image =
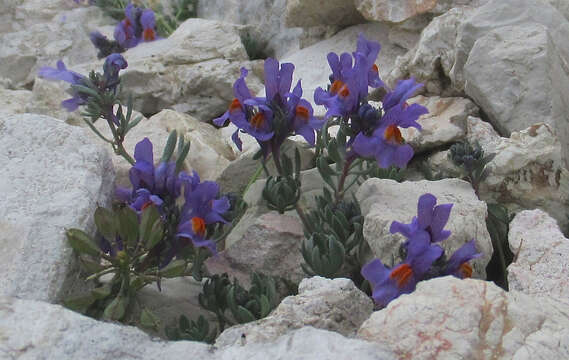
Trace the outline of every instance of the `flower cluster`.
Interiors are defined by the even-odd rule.
[[[131,189],[119,187],[116,192],[117,198],[128,205],[140,215],[148,206],[156,206],[164,221],[175,228],[175,234],[169,239],[169,244],[165,244],[163,258],[161,263],[164,267],[181,249],[188,245],[191,241],[194,247],[207,247],[212,254],[216,253],[215,242],[206,238],[206,226],[219,222],[224,223],[228,222],[221,216],[230,208],[230,201],[226,196],[219,198],[220,187],[217,183],[210,181],[201,182],[196,172],[190,175],[183,171],[177,172],[175,161],[162,161],[156,166],[154,165],[153,146],[148,138],[144,138],[135,147],[134,157],[136,162],[129,172],[129,178],[132,185]],[[184,201],[183,206],[179,208],[176,201],[182,193],[183,188]]]
[[[57,62],[57,68],[43,67],[39,70],[39,76],[46,79],[64,81],[69,83],[73,86],[70,91],[72,98],[63,101],[62,106],[69,111],[74,111],[81,105],[87,104],[90,98],[94,97],[93,92],[80,91],[81,89],[90,88],[94,88],[93,90],[103,93],[108,92],[115,93],[119,82],[119,74],[120,70],[125,69],[128,65],[125,59],[119,54],[114,53],[106,58],[103,68],[103,76],[95,79],[91,79],[72,71],[68,70],[62,60]],[[94,84],[92,80],[96,80]]]
[[[98,58],[106,57],[110,52],[123,52],[127,49],[137,46],[139,43],[153,41],[158,39],[156,27],[155,13],[150,9],[145,9],[139,8],[130,3],[125,7],[125,18],[115,27],[114,34],[114,41],[110,41],[107,37],[97,31],[93,31],[90,35],[90,40],[99,51]]]
[[[412,219],[411,223],[405,224],[394,221],[391,225],[390,230],[391,234],[400,233],[408,239],[402,245],[407,255],[405,260],[392,268],[388,268],[378,259],[374,259],[363,266],[361,272],[365,279],[369,281],[373,289],[372,297],[378,306],[385,307],[391,301],[401,295],[412,292],[419,281],[438,276],[452,275],[461,278],[471,277],[473,271],[469,261],[480,256],[476,249],[474,240],[467,242],[454,253],[448,261],[444,261],[444,250],[437,244],[450,236],[451,232],[444,229],[450,214],[452,204],[444,204],[436,206],[436,198],[431,194],[424,194],[418,200],[418,215]],[[444,262],[435,268],[434,263]]]
[[[233,135],[232,138],[238,148],[242,150],[242,143],[239,137],[239,132],[247,133],[255,138],[259,143],[265,158],[271,153],[278,157],[280,147],[286,138],[291,135],[296,134],[303,136],[309,144],[315,145],[315,131],[321,128],[325,122],[315,118],[311,104],[302,97],[303,92],[300,79],[290,93],[294,68],[294,64],[288,63],[279,64],[277,60],[270,58],[264,62],[265,82],[265,97],[253,97],[245,81],[248,71],[242,67],[240,78],[235,82],[233,87],[235,96],[228,109],[222,116],[214,120],[215,125],[221,126],[229,120],[238,128]]]
[[[375,157],[380,168],[387,168],[393,165],[404,168],[413,156],[413,149],[405,143],[399,128],[415,127],[420,130],[421,126],[417,123],[418,117],[428,112],[426,108],[417,104],[408,105],[405,101],[423,85],[415,83],[413,78],[399,82],[394,90],[387,92],[383,99],[381,109],[376,109],[367,102],[368,88],[386,87],[379,77],[379,71],[375,62],[380,50],[379,43],[368,40],[360,33],[356,51],[351,55],[345,52],[339,56],[335,53],[328,54],[328,61],[332,72],[328,89],[317,88],[314,97],[316,104],[323,105],[327,108],[326,118],[335,117],[340,117],[346,122],[351,130],[352,136],[348,144],[355,155],[362,157]]]

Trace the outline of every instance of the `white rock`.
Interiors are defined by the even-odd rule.
[[[250,62],[234,25],[213,21],[194,18],[183,22],[169,38],[140,44],[134,48],[130,49],[123,54],[128,63],[128,68],[121,72],[121,84],[126,93],[133,93],[135,109],[145,114],[154,114],[165,108],[170,107],[182,112],[187,112],[201,121],[208,121],[224,113],[233,98],[233,84],[239,76],[241,67],[252,68],[255,62]],[[78,73],[87,74],[90,70],[102,71],[102,61],[80,65]],[[247,77],[247,82],[252,92],[256,93],[262,86],[253,72]]]
[[[569,174],[560,155],[560,141],[549,125],[543,124],[537,124],[519,132],[513,132],[510,138],[495,138],[485,144],[480,141],[485,154],[497,153],[495,158],[487,164],[488,176],[482,181],[479,191],[481,199],[487,202],[497,202],[507,207],[511,211],[539,208],[547,212],[557,220],[562,228],[568,224],[568,210],[566,205],[569,198]],[[472,140],[476,140],[473,135]]]
[[[408,295],[404,295],[393,301],[384,309],[375,313],[363,324],[358,333],[359,338],[374,342],[383,347],[388,347],[401,359],[565,359],[569,357],[569,318],[567,305],[544,297],[536,298],[517,292],[505,292],[492,283],[473,279],[462,280],[452,277],[443,277],[419,283],[416,290]]]
[[[367,20],[374,21],[384,21],[396,23],[402,22],[417,15],[427,12],[435,7],[438,0],[359,0],[353,0],[358,10]]]
[[[457,29],[467,16],[474,9],[460,7],[452,9],[439,17],[434,18],[430,24],[423,29],[419,41],[414,48],[398,59],[389,74],[385,78],[388,84],[393,87],[398,79],[414,76],[417,80],[425,84],[425,89],[427,93],[445,96],[455,96],[461,93],[451,87],[449,75],[455,61],[455,46],[457,34]]]
[[[445,249],[445,253],[449,256],[466,242],[475,239],[477,249],[482,255],[472,261],[474,277],[485,278],[485,268],[492,255],[492,243],[486,227],[485,219],[487,214],[486,204],[478,199],[469,183],[456,179],[446,179],[438,181],[423,181],[398,183],[392,180],[376,179],[367,179],[355,194],[360,204],[362,213],[365,217],[363,232],[364,238],[371,248],[373,255],[389,266],[402,261],[399,256],[399,248],[405,239],[401,234],[391,234],[389,230],[392,222],[397,221],[404,223],[410,223],[413,217],[417,215],[417,203],[420,196],[426,193],[432,193],[437,199],[437,204],[454,203],[446,229],[451,231],[453,235],[439,244]]]
[[[421,131],[414,128],[401,129],[404,140],[411,145],[416,153],[420,153],[426,151],[448,144],[456,142],[464,138],[466,131],[466,120],[468,116],[477,115],[478,109],[476,105],[471,101],[465,98],[442,98],[437,96],[431,97],[419,96],[409,99],[408,104],[417,103],[426,107],[430,113],[421,116],[418,122],[422,127]]]
[[[96,7],[78,8],[69,11],[61,12],[49,22],[33,22],[19,30],[8,33],[0,34],[0,77],[8,80],[14,88],[19,88],[32,84],[39,68],[43,66],[55,67],[56,60],[63,60],[67,66],[96,60],[97,51],[89,39],[89,33],[97,27],[111,23],[111,19],[103,15],[102,11]],[[43,7],[38,0],[34,6]]]
[[[395,360],[393,353],[375,344],[357,339],[348,339],[337,333],[313,328],[308,326],[283,335],[273,342],[248,344],[244,346],[233,346],[216,353],[221,360],[264,360],[268,359],[283,360],[291,359],[300,360],[308,359],[323,360],[350,360],[356,358],[360,360]],[[247,343],[246,339],[242,340]]]
[[[216,340],[216,345],[221,348],[240,343],[243,333],[248,343],[269,342],[293,330],[308,326],[337,332],[345,336],[351,337],[355,336],[357,330],[364,321],[368,319],[373,310],[373,304],[371,299],[357,288],[351,280],[343,278],[338,278],[333,280],[320,277],[314,277],[304,280],[299,284],[299,295],[286,297],[269,316],[257,321],[241,325],[234,326],[225,330]]]
[[[12,114],[28,112],[26,110],[27,105],[32,97],[32,92],[28,90],[12,90],[0,88],[0,113],[8,114]]]
[[[569,85],[569,77],[562,67],[561,60],[562,56],[550,37],[549,32],[545,26],[538,24],[525,24],[513,26],[504,26],[489,32],[477,40],[471,50],[464,68],[465,90],[466,94],[479,104],[493,125],[500,133],[508,135],[513,131],[523,130],[539,121],[549,124],[561,134],[569,134],[569,130],[566,125],[569,121],[565,105],[569,100],[569,96],[563,94]]]
[[[70,112],[61,106],[61,102],[72,97],[65,91],[70,88],[69,84],[61,81],[52,81],[37,77],[35,78],[30,98],[25,107],[26,112],[35,113],[49,116],[63,120],[70,125],[85,126],[85,125],[80,114],[81,110],[72,112]]]
[[[98,205],[107,205],[113,193],[114,170],[107,151],[93,142],[84,129],[70,126],[50,117],[32,114],[19,114],[0,117],[0,165],[5,175],[0,178],[0,217],[1,221],[0,242],[4,250],[1,256],[2,268],[0,294],[49,301],[62,299],[78,277],[75,256],[67,243],[64,229],[77,228],[90,232],[94,230],[93,213]]]
[[[443,14],[453,8],[464,6],[474,7],[478,7],[488,2],[490,0],[437,0],[437,3],[433,9],[428,12],[437,15]],[[551,0],[554,1],[556,0]]]
[[[550,297],[569,304],[569,240],[562,233],[555,220],[546,213],[540,210],[527,210],[518,213],[510,224],[508,239],[510,249],[514,255],[515,261],[508,266],[508,281],[510,290],[517,290],[538,297]]]
[[[97,321],[66,309],[58,305],[53,305],[37,301],[22,300],[0,296],[0,332],[4,334],[0,342],[2,353],[9,358],[34,359],[85,359],[102,360],[116,358],[156,359],[161,357],[173,359],[187,357],[189,353],[200,359],[214,359],[207,344],[186,341],[172,342],[156,341],[140,330],[133,327],[124,326]]]
[[[288,27],[299,27],[308,28],[317,25],[337,25],[344,26],[357,24],[365,21],[361,14],[357,11],[353,1],[337,0],[320,1],[316,0],[289,0],[286,4],[285,22]]]

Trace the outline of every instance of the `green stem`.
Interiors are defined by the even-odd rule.
[[[93,132],[97,135],[104,141],[108,143],[113,144],[113,141],[110,140],[103,136],[89,120],[85,118],[83,118],[84,122],[90,127]]]
[[[349,172],[350,167],[352,163],[355,160],[356,156],[352,156],[345,160],[346,161],[344,165],[343,169],[338,185],[338,187],[335,193],[335,197],[336,203],[337,203],[343,199],[344,193],[344,189],[345,181]]]

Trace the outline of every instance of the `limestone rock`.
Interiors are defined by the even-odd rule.
[[[401,129],[404,140],[411,145],[416,153],[420,153],[426,151],[445,145],[453,143],[463,139],[466,133],[466,120],[468,116],[477,115],[478,109],[476,105],[471,101],[465,98],[442,98],[437,96],[431,97],[419,96],[409,99],[408,104],[417,103],[426,107],[430,113],[421,116],[418,122],[422,127],[421,131],[414,128]]]
[[[367,20],[374,21],[383,21],[397,23],[402,22],[417,15],[427,12],[435,7],[438,0],[353,0],[357,8]]]
[[[30,99],[26,105],[26,112],[36,113],[53,117],[62,120],[71,125],[81,126],[85,126],[85,125],[80,114],[81,110],[70,112],[61,106],[61,102],[70,98],[70,95],[65,91],[69,89],[69,84],[61,81],[52,81],[37,77],[35,77]]]
[[[446,277],[420,282],[414,292],[408,295],[404,295],[393,301],[384,309],[373,314],[361,327],[358,333],[359,338],[390,348],[399,359],[563,359],[569,357],[569,318],[567,305],[544,297],[534,298],[515,291],[505,292],[492,283],[470,279],[462,280],[452,277]]]
[[[107,151],[93,142],[84,129],[70,126],[50,117],[32,114],[18,114],[0,116],[0,165],[5,175],[0,178],[0,217],[1,221],[0,242],[4,250],[1,256],[2,268],[0,294],[30,299],[59,301],[78,278],[75,256],[67,243],[64,229],[77,228],[90,232],[94,230],[93,213],[98,205],[107,205],[113,193],[114,170]]]
[[[232,85],[239,76],[241,67],[252,69],[254,62],[249,61],[236,29],[233,25],[215,21],[193,18],[182,23],[171,36],[165,39],[140,44],[134,48],[130,49],[123,54],[128,63],[128,68],[121,72],[121,84],[134,98],[135,109],[146,115],[156,113],[165,108],[170,107],[178,111],[188,113],[202,121],[208,121],[226,111],[228,105],[234,97]],[[78,68],[78,72],[85,74],[92,70],[102,71],[102,61],[86,64]],[[255,74],[250,73],[246,80],[253,94],[260,89],[261,85]]]
[[[250,323],[234,326],[224,331],[216,340],[216,346],[223,348],[240,342],[244,333],[248,343],[270,342],[292,330],[308,326],[337,332],[345,336],[353,337],[361,324],[369,317],[373,310],[373,304],[371,299],[357,288],[351,280],[343,278],[339,278],[331,280],[320,277],[312,277],[301,282],[299,286],[299,295],[286,297],[273,312],[266,318]]]
[[[544,122],[552,126],[563,137],[569,134],[566,124],[569,120],[565,106],[569,101],[569,96],[563,94],[569,85],[569,75],[563,70],[559,50],[552,40],[546,27],[539,24],[525,24],[513,26],[504,26],[489,32],[477,40],[471,50],[464,68],[465,91],[484,111],[488,116],[490,121],[500,133],[508,135],[513,131],[523,130],[537,122]]]
[[[510,290],[515,290],[538,297],[554,298],[569,305],[569,240],[562,233],[555,220],[546,213],[540,210],[526,210],[518,213],[510,224],[510,229],[508,237],[510,248],[515,257],[515,261],[508,267],[508,281]]]
[[[23,113],[26,112],[26,107],[32,96],[31,91],[27,90],[12,90],[0,88],[0,113],[9,114]]]
[[[513,132],[510,138],[500,138],[499,142],[495,140],[487,142],[486,146],[481,142],[482,147],[486,154],[496,153],[495,158],[487,164],[488,175],[483,181],[480,186],[479,192],[481,199],[487,202],[497,202],[507,207],[511,211],[539,208],[547,212],[557,220],[562,228],[568,224],[568,212],[566,204],[569,197],[569,173],[561,159],[559,138],[548,125],[541,123],[519,132]]]
[[[492,243],[486,227],[485,219],[487,214],[486,204],[478,199],[469,183],[456,179],[446,179],[438,181],[423,181],[398,183],[392,180],[376,179],[369,179],[362,184],[355,196],[360,203],[362,213],[365,217],[363,232],[364,238],[369,245],[375,257],[379,258],[384,264],[391,265],[403,261],[399,257],[399,245],[406,239],[400,234],[391,234],[389,230],[392,221],[410,223],[413,216],[417,216],[417,202],[420,196],[426,193],[432,193],[437,199],[437,204],[454,203],[446,228],[453,233],[449,238],[440,243],[448,256],[469,240],[475,239],[477,250],[483,255],[472,261],[474,271],[473,276],[480,278],[485,278],[485,268],[492,255]]]
[[[226,239],[226,248],[216,256],[206,260],[206,267],[211,274],[227,272],[231,274],[238,273],[249,274],[256,271],[267,275],[280,276],[298,283],[305,275],[300,266],[303,260],[300,250],[300,244],[304,237],[301,223],[296,216],[285,214],[281,215],[274,211],[263,214],[259,209],[251,208],[242,218]],[[246,276],[240,277],[242,282],[247,282]]]
[[[311,0],[288,0],[286,6],[285,22],[288,27],[299,27],[308,28],[317,25],[337,25],[344,26],[357,24],[365,21],[361,14],[357,11],[353,1],[335,0],[329,1]]]
[[[55,66],[57,60],[63,60],[67,66],[95,60],[97,51],[89,39],[89,33],[97,27],[108,24],[112,20],[104,15],[98,7],[88,7],[59,12],[48,22],[34,22],[14,32],[0,33],[0,78],[7,79],[13,88],[20,88],[31,85],[39,68],[43,66]],[[42,8],[40,1],[35,1],[35,6]]]

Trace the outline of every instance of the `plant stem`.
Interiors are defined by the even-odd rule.
[[[349,169],[352,163],[356,158],[356,156],[352,155],[346,159],[338,185],[338,188],[335,193],[335,197],[336,203],[337,203],[343,199],[344,193],[344,186],[347,176],[349,172]]]

